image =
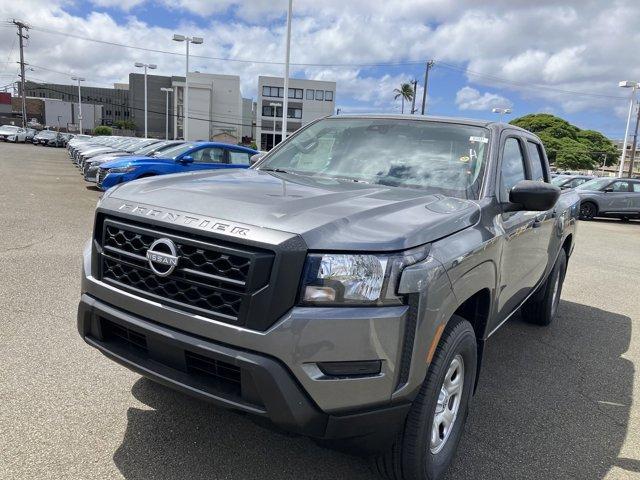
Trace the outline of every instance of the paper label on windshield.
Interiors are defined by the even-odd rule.
[[[470,136],[469,141],[472,142],[488,143],[488,138],[475,136]]]

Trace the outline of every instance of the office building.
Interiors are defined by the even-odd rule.
[[[205,140],[220,141],[228,143],[240,143],[242,139],[243,110],[239,76],[189,72],[189,100],[188,136],[187,140]],[[184,77],[173,77],[172,85],[174,89],[173,106],[176,114],[173,118],[175,138],[183,138],[184,106]]]
[[[296,130],[314,120],[334,113],[335,103],[336,83],[331,81],[324,81],[297,79],[289,79],[288,105],[287,136]],[[260,150],[268,150],[281,141],[282,125],[282,108],[284,89],[284,79],[279,77],[258,76],[258,95],[256,115],[256,142]]]
[[[101,112],[102,118],[96,124],[112,125],[116,120],[130,120],[129,97],[129,90],[122,88],[108,88],[88,86],[83,83],[81,86],[82,102],[84,103],[103,106]],[[31,97],[56,99],[72,103],[78,103],[78,89],[77,84],[36,83],[28,80],[25,85],[26,96]],[[83,128],[87,128],[83,123]],[[20,82],[18,86],[20,89]]]

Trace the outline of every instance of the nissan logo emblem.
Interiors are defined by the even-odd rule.
[[[175,243],[171,240],[167,238],[162,238],[154,241],[146,253],[146,257],[153,272],[162,277],[165,277],[171,274],[174,270],[178,263],[177,249]]]

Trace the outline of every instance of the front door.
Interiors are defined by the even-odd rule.
[[[496,318],[496,325],[490,325],[491,329],[504,320],[527,296],[535,286],[542,275],[547,262],[546,253],[542,254],[543,248],[539,229],[535,227],[542,212],[519,211],[502,213],[497,216],[496,226],[502,234],[502,256],[500,264],[500,278],[498,288],[498,314]],[[502,151],[500,171],[500,184],[499,199],[501,203],[507,203],[510,189],[519,181],[532,178],[525,165],[524,145],[522,140],[515,136],[508,136],[502,144]]]
[[[602,196],[603,200],[600,206],[602,212],[614,213],[619,212],[627,212],[631,210],[631,201],[630,182],[622,180],[617,180],[608,185],[604,190]]]

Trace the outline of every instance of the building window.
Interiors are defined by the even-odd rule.
[[[288,97],[288,98],[297,99],[302,99],[303,97],[303,89],[293,88],[289,88]]]
[[[302,117],[302,109],[298,108],[288,108],[288,118],[301,119]]]
[[[312,89],[307,89],[306,92],[306,99],[309,100],[314,100],[314,90]]]
[[[333,101],[333,91],[325,91],[324,100],[327,101]]]
[[[324,91],[322,90],[316,90],[315,93],[315,99],[321,101],[324,99]]]
[[[272,117],[274,114],[273,107],[267,105],[262,107],[262,116],[268,116]],[[280,114],[281,116],[281,111]]]
[[[271,95],[271,87],[267,86],[263,86],[262,93],[263,96],[270,97]]]

